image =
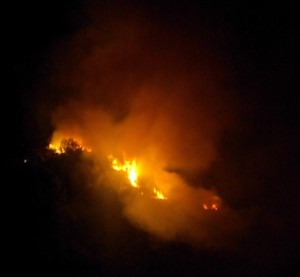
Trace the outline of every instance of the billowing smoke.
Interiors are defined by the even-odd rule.
[[[123,12],[119,9],[100,12],[99,19],[93,11],[89,23],[73,36],[61,44],[54,56],[51,74],[51,88],[57,92],[58,104],[52,114],[52,122],[55,128],[53,139],[58,139],[72,137],[93,150],[91,155],[99,166],[107,161],[108,154],[118,158],[136,159],[141,185],[156,187],[166,196],[167,200],[158,200],[139,193],[124,192],[118,189],[123,208],[123,213],[134,225],[163,239],[185,241],[202,245],[219,246],[226,244],[241,231],[242,227],[238,214],[232,211],[218,191],[220,184],[205,178],[206,174],[219,159],[218,146],[220,139],[225,131],[233,126],[236,114],[235,93],[228,85],[233,81],[224,48],[224,42],[214,33],[215,29],[203,22],[203,26],[182,25],[174,19],[158,17],[139,9],[134,10],[127,7]],[[113,183],[113,175],[118,173],[110,169],[105,173],[98,171],[96,165],[96,186]],[[216,210],[209,209],[213,204]],[[118,188],[118,184],[112,185]]]

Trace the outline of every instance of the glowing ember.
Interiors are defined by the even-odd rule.
[[[213,210],[217,211],[218,209],[218,208],[217,204],[207,205],[209,204],[203,204],[203,209],[206,210]]]
[[[117,171],[121,171],[126,172],[131,185],[136,188],[138,188],[138,186],[137,182],[138,176],[136,162],[135,160],[130,161],[126,159],[124,163],[121,163],[115,158],[111,155],[108,156],[108,157],[112,162],[112,168]]]

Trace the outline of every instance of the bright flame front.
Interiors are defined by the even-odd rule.
[[[126,160],[122,163],[111,155],[108,155],[108,159],[110,160],[112,164],[112,168],[117,171],[122,171],[126,173],[131,185],[132,186],[139,189],[142,187],[138,184],[138,180],[139,174],[137,164],[135,159],[131,160]],[[155,199],[165,200],[167,198],[161,191],[154,187],[151,190]],[[143,195],[144,193],[142,190],[141,194]]]
[[[127,160],[126,159],[124,163],[121,163],[115,158],[111,155],[108,156],[108,157],[112,162],[112,168],[117,171],[121,171],[126,172],[131,185],[136,188],[138,188],[137,179],[138,179],[138,175],[136,163],[135,159],[131,161]]]
[[[131,186],[137,189],[139,189],[142,195],[147,194],[147,192],[144,194],[145,184],[140,186],[139,181],[139,172],[137,164],[135,159],[129,160],[125,158],[123,163],[112,155],[108,155],[108,158],[111,163],[111,167],[115,170],[124,172],[126,174]],[[79,143],[75,140],[71,138],[67,139],[63,139],[59,142],[57,141],[53,141],[49,144],[48,148],[58,154],[62,154],[65,153],[67,149],[76,150],[80,150],[89,152],[93,151],[89,148],[85,148]],[[156,199],[160,200],[164,200],[168,199],[161,191],[154,186],[150,186],[150,187],[146,184],[147,188],[148,194],[150,188],[150,196]],[[205,210],[219,211],[219,205],[216,203],[203,203],[202,208]]]
[[[57,154],[63,154],[65,153],[69,150],[76,151],[78,150],[88,152],[92,152],[92,149],[87,147],[84,147],[81,141],[81,140],[71,138],[67,138],[59,139],[52,138],[52,140],[50,144],[48,145],[48,149],[53,151]]]

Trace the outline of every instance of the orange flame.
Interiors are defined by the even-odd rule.
[[[126,173],[131,185],[135,188],[137,188],[141,189],[140,185],[138,183],[139,174],[137,165],[135,159],[131,160],[126,160],[122,163],[111,155],[108,155],[108,159],[110,160],[112,165],[111,165],[114,170],[118,171],[122,171]],[[159,190],[155,187],[153,187],[152,191],[154,195],[150,196],[156,199],[164,200],[168,198]],[[141,191],[141,194],[144,195],[144,191]]]
[[[108,157],[112,162],[112,168],[117,171],[121,171],[126,172],[131,185],[136,188],[138,188],[139,187],[137,183],[138,175],[136,163],[135,159],[131,161],[127,160],[126,159],[124,163],[121,163],[115,158],[111,155],[108,156]]]
[[[48,147],[48,149],[53,150],[55,153],[60,154],[64,153],[65,151],[66,150],[62,149],[60,145],[61,145],[60,143],[57,145],[53,145],[55,144],[50,143]]]
[[[155,188],[153,188],[153,191],[155,195],[155,198],[158,199],[164,200],[167,199],[163,194],[163,193]]]
[[[92,151],[90,148],[84,147],[80,141],[72,138],[63,138],[62,140],[52,139],[51,143],[49,144],[48,149],[52,150],[53,151],[57,154],[61,154],[66,153],[67,149],[72,150],[74,151],[79,150],[87,152],[91,152]]]

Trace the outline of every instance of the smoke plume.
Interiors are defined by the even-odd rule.
[[[99,166],[106,162],[108,154],[118,158],[136,159],[140,172],[140,181],[146,186],[154,186],[165,194],[167,200],[159,200],[137,193],[125,192],[118,188],[118,184],[114,184],[122,202],[124,215],[136,226],[166,240],[176,240],[211,246],[224,246],[242,229],[238,214],[232,210],[219,193],[219,183],[206,180],[205,175],[220,158],[218,150],[219,142],[225,131],[234,126],[236,114],[235,93],[230,87],[233,78],[226,54],[225,43],[219,36],[220,32],[204,20],[196,26],[168,17],[164,18],[139,9],[123,8],[115,8],[100,11],[96,9],[88,11],[89,21],[78,32],[57,46],[53,56],[52,68],[49,80],[50,86],[55,96],[55,108],[52,114],[52,123],[55,129],[51,140],[59,140],[69,136],[78,140],[84,145],[92,149],[91,155]],[[110,185],[116,172],[109,168],[105,174],[94,167],[97,186]],[[216,205],[217,210],[205,210],[212,205]]]

